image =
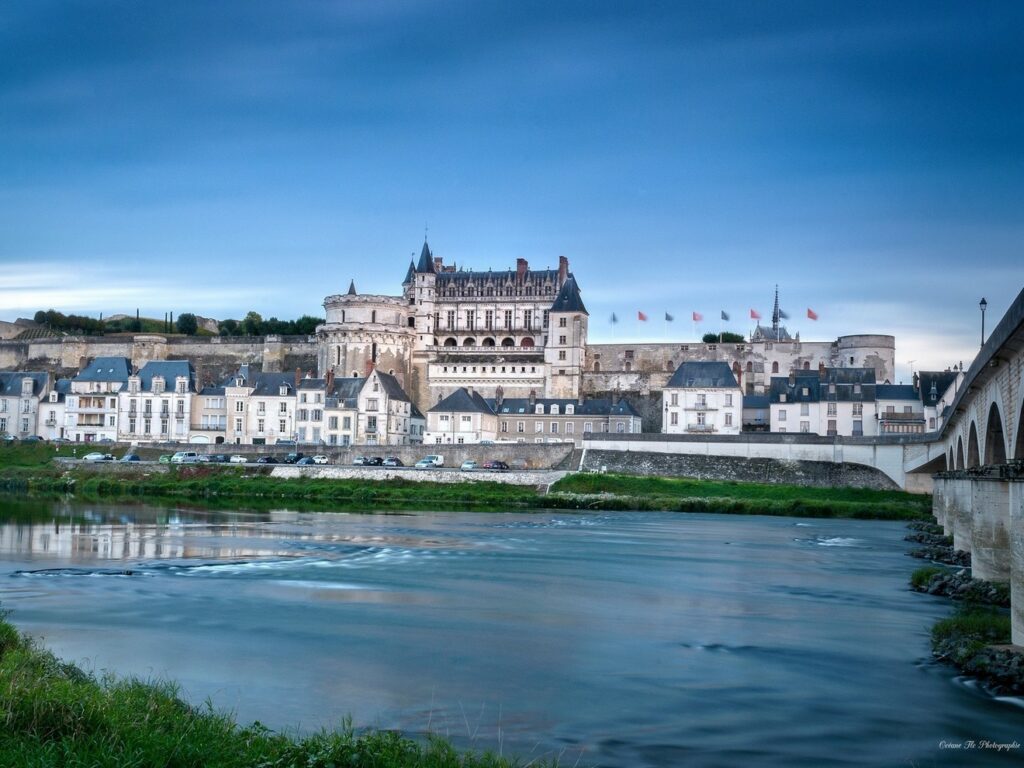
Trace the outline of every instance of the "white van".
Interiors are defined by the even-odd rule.
[[[194,451],[180,451],[173,454],[171,458],[171,463],[177,464],[192,463],[198,463],[199,459],[198,453]]]
[[[415,464],[415,468],[426,469],[444,466],[443,456],[439,455],[429,455],[426,456]]]

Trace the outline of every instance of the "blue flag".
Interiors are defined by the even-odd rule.
[[[668,323],[674,321],[674,317],[666,311],[665,315],[665,319]]]
[[[731,320],[729,315],[726,311],[722,310],[721,313],[721,318],[723,321],[727,321]]]

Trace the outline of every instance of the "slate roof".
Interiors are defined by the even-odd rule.
[[[735,388],[739,386],[728,363],[717,361],[701,361],[697,362],[683,362],[666,385],[666,388]]]
[[[769,407],[770,403],[770,397],[767,395],[744,395],[742,399],[742,408],[747,409],[764,409]]]
[[[12,372],[0,372],[0,397],[21,397],[22,380],[29,377],[33,382],[33,388],[32,395],[38,397],[46,387],[48,380],[48,375],[44,372],[24,372],[16,371]]]
[[[398,380],[392,375],[376,371],[377,374],[385,391],[391,399],[406,402],[411,402]]]
[[[351,279],[349,288],[346,294],[352,296],[358,295],[354,283],[354,279]]]
[[[896,400],[919,401],[918,391],[911,385],[906,385],[878,384],[876,387],[876,400]]]
[[[287,387],[286,395],[291,395],[295,393],[294,378],[294,373],[263,372],[258,375],[252,384],[254,388],[251,396],[269,396],[276,397],[280,396],[280,389],[283,385]]]
[[[779,403],[781,394],[786,394],[786,403],[795,403],[829,401],[844,402],[874,402],[876,397],[875,371],[871,368],[826,368],[823,376],[816,371],[795,371],[790,384],[790,377],[772,377],[769,392],[770,402],[774,404]],[[835,393],[829,393],[829,384],[835,384]],[[855,393],[855,386],[860,384],[860,394]]]
[[[165,383],[165,387],[169,390],[173,390],[177,377],[184,377],[188,378],[188,392],[194,391],[195,383],[194,369],[189,361],[149,361],[137,372],[140,379],[140,390],[146,392],[151,392],[154,377],[163,376]]]
[[[97,357],[82,369],[74,379],[78,382],[120,382],[127,383],[130,373],[130,363],[128,359],[123,357]]]
[[[410,418],[425,420],[425,417],[415,404],[411,404],[410,413]]]
[[[428,244],[425,239],[416,269],[416,273],[423,273],[436,274],[433,262],[433,256],[429,248]]]
[[[558,405],[558,416],[566,416],[566,406],[572,405],[574,409],[573,415],[584,416],[641,416],[627,400],[620,398],[613,406],[611,398],[588,398],[581,403],[575,398],[535,398],[532,405],[529,398],[504,398],[498,408],[494,398],[489,398],[485,401],[496,413],[503,414],[527,415],[536,413],[536,405],[542,405],[542,414],[551,415],[551,405]]]
[[[919,376],[919,393],[922,403],[926,405],[936,405],[958,376],[958,371],[920,371]],[[933,383],[934,385],[934,398],[933,395]]]
[[[471,393],[464,388],[459,388],[427,411],[430,412],[457,413],[476,412],[493,415],[493,411],[487,401],[476,391]]]
[[[403,281],[402,285],[408,285],[414,282],[415,276],[416,271],[414,262],[411,260],[405,279]]]
[[[574,277],[569,275],[559,292],[551,308],[550,312],[581,312],[589,315],[581,299],[580,292]]]

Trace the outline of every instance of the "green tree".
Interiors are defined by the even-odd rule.
[[[744,343],[745,337],[741,334],[730,332],[722,332],[721,334],[713,333],[707,333],[703,335],[702,340],[705,343]]]
[[[312,335],[315,331],[317,326],[325,322],[324,318],[318,318],[307,315],[303,315],[294,322],[295,328],[293,333],[301,335]]]
[[[260,314],[254,311],[250,311],[246,315],[242,322],[242,330],[245,335],[255,336],[263,334],[263,320]]]
[[[195,335],[198,329],[198,322],[196,316],[191,313],[181,313],[176,322],[178,332],[190,336]]]
[[[237,320],[231,319],[225,319],[219,323],[218,331],[221,336],[234,336],[239,335],[239,324]]]

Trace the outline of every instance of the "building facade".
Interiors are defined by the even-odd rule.
[[[778,433],[796,432],[830,436],[872,436],[878,433],[876,390],[873,369],[822,368],[815,372],[793,372],[787,377],[776,377],[771,380],[770,399],[770,431]]]
[[[723,362],[686,362],[679,366],[662,393],[663,433],[676,434],[694,433],[701,434],[739,434],[742,428],[743,393],[728,364]]]

